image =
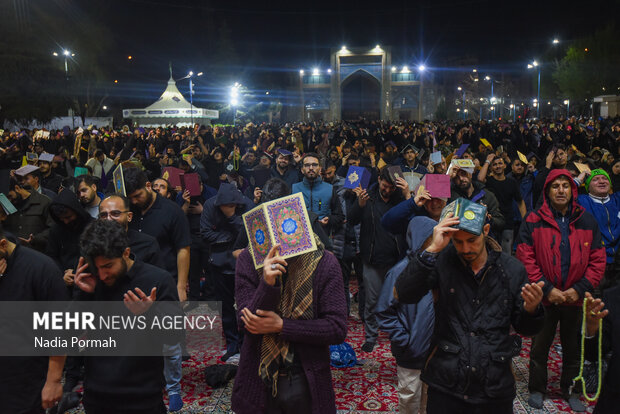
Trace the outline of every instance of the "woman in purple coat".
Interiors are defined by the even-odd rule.
[[[320,240],[316,238],[318,250],[285,260],[276,254],[278,246],[274,246],[265,260],[263,270],[256,270],[246,247],[237,259],[235,290],[240,329],[244,334],[239,365],[232,393],[232,410],[237,414],[273,413],[318,414],[336,413],[335,400],[331,375],[329,345],[343,343],[347,332],[346,319],[347,309],[340,267],[334,255],[325,250]]]

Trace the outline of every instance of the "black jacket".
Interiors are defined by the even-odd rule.
[[[363,260],[368,263],[380,267],[391,267],[404,256],[407,249],[406,241],[403,234],[394,235],[390,233],[381,226],[381,218],[385,213],[404,199],[399,190],[395,191],[390,199],[387,203],[383,201],[379,193],[379,184],[374,184],[368,191],[369,199],[364,208],[360,207],[358,202],[352,203],[348,213],[348,221],[352,226],[361,222],[360,235],[360,250]]]
[[[406,303],[418,303],[430,289],[438,289],[439,298],[436,308],[433,342],[435,347],[422,374],[422,380],[431,387],[471,403],[479,403],[512,400],[516,394],[514,377],[511,371],[511,352],[513,340],[510,335],[510,325],[521,335],[533,336],[543,328],[544,310],[541,304],[532,316],[524,310],[521,289],[528,280],[524,266],[515,258],[501,252],[501,247],[491,239],[487,239],[488,260],[477,283],[473,272],[461,261],[452,243],[437,256],[434,266],[421,259],[419,252],[411,254],[409,264],[398,279],[395,286],[399,301]]]
[[[28,239],[31,233],[33,235],[33,239],[29,246],[40,252],[46,252],[50,229],[55,224],[49,213],[49,208],[51,201],[49,198],[33,190],[29,197],[24,200],[22,205],[19,205],[17,212],[7,217],[3,224],[4,228],[12,233],[16,236]]]
[[[50,231],[46,254],[56,261],[60,268],[63,272],[68,269],[75,269],[80,257],[79,239],[82,232],[89,223],[94,220],[82,206],[79,201],[75,193],[68,189],[64,189],[50,205],[50,215],[55,222]],[[58,219],[53,213],[54,205],[61,205],[75,212],[77,216],[77,221],[68,226]]]

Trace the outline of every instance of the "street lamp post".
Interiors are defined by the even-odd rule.
[[[571,100],[566,99],[568,100],[564,100],[564,104],[565,104],[567,108],[566,112],[566,116],[567,120],[569,117],[570,101]]]
[[[457,90],[460,91],[462,91],[462,106],[463,118],[464,120],[466,116],[465,107],[465,89],[460,86],[458,86]]]
[[[528,69],[532,69],[532,68],[536,67],[538,71],[538,82],[537,103],[538,101],[537,110],[537,118],[540,118],[540,97],[541,77],[541,73],[540,66],[536,60],[535,60],[530,64],[527,65]]]
[[[192,127],[192,131],[194,127],[193,116],[194,111],[193,102],[193,82],[192,77],[193,79],[194,74],[192,70],[186,76],[178,80],[190,79],[189,80],[190,104],[190,118]],[[195,75],[196,76],[198,77],[203,75],[203,72],[200,72]]]
[[[230,95],[230,103],[233,108],[233,126],[236,126],[236,115],[238,102],[240,84],[236,82],[231,88]]]
[[[418,113],[419,121],[423,120],[424,113],[424,109],[423,107],[424,103],[423,98],[423,76],[425,69],[426,71],[426,67],[423,63],[418,66],[420,84],[419,87],[419,104]]]
[[[68,58],[70,57],[74,57],[76,53],[72,53],[68,50],[63,48],[62,54],[64,58],[64,62],[65,74],[66,79],[68,82]],[[54,52],[53,51],[53,56],[58,57],[60,53]]]
[[[490,81],[491,83],[491,97],[490,102],[492,106],[491,107],[491,118],[493,121],[494,117],[494,94],[493,89],[494,91],[494,79],[487,75],[485,78],[486,81]]]

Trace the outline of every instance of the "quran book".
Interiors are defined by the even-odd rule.
[[[517,153],[519,160],[523,163],[527,165],[528,163],[527,157],[524,154],[519,151],[517,151]]]
[[[453,159],[450,164],[450,165],[446,174],[449,175],[451,171],[454,167],[458,167],[463,170],[471,174],[473,174],[473,173],[475,169],[475,165],[472,160],[468,159]]]
[[[440,221],[444,219],[447,214],[451,212],[454,213],[454,217],[458,218],[461,222],[455,227],[461,230],[471,233],[475,235],[480,235],[486,222],[487,207],[483,205],[471,201],[464,198],[458,198],[458,199],[447,205],[443,210],[440,217]]]
[[[492,149],[492,146],[488,140],[484,138],[480,138],[480,142],[486,147],[488,147]]]
[[[395,186],[397,182],[397,178],[404,178],[402,170],[399,166],[390,166],[388,167],[388,171],[391,181]]]
[[[89,172],[88,168],[82,167],[75,167],[74,172],[74,177],[78,177],[84,175],[88,175]]]
[[[163,169],[162,178],[167,180],[170,184],[172,188],[182,187],[181,176],[185,172],[179,168],[171,167],[167,167]]]
[[[362,189],[367,189],[369,184],[371,175],[369,171],[363,167],[354,166],[350,166],[346,176],[345,181],[343,187],[349,189],[353,189],[361,186]]]
[[[449,176],[442,174],[426,174],[422,179],[416,189],[416,195],[419,194],[425,190],[429,192],[432,198],[439,198],[448,199],[451,197],[450,178]]]
[[[467,150],[469,148],[470,144],[462,144],[456,152],[455,155],[455,157],[460,158]]]
[[[419,173],[411,172],[404,172],[403,174],[403,178],[407,181],[410,191],[414,191],[418,186],[421,180],[424,175]]]
[[[249,243],[248,248],[256,269],[263,268],[263,263],[272,247],[279,244],[279,256],[283,258],[293,257],[298,255],[316,250],[316,243],[302,193],[298,193],[264,203],[244,214],[243,220]]]
[[[127,196],[125,187],[123,169],[123,165],[119,164],[114,171],[113,174],[114,189],[116,194],[121,195],[126,197]]]
[[[16,208],[6,196],[5,194],[1,193],[0,194],[0,205],[6,214],[6,215],[10,215],[18,211]]]
[[[188,173],[184,174],[181,174],[180,177],[182,185],[183,190],[189,191],[190,197],[199,196],[201,195],[200,184],[200,176],[196,173]]]

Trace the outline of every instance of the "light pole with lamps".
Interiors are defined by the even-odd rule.
[[[236,124],[236,115],[237,107],[239,103],[239,89],[241,85],[237,82],[231,87],[230,94],[230,104],[233,108],[233,126],[237,125]]]
[[[193,82],[192,78],[194,74],[192,70],[186,76],[178,80],[178,81],[186,79],[189,79],[190,102],[190,116],[192,129],[194,128],[193,115],[194,111],[193,102]],[[198,77],[203,75],[203,72],[200,72],[195,75],[196,76]]]
[[[419,121],[423,120],[424,111],[423,106],[423,74],[426,69],[426,67],[423,63],[418,66],[420,84],[419,91],[420,91],[419,96],[419,106],[418,113]]]
[[[458,91],[462,91],[462,106],[463,118],[464,120],[466,115],[465,108],[465,89],[460,86],[458,86],[457,89]]]
[[[68,58],[70,57],[74,57],[76,53],[71,53],[68,49],[63,49],[61,53],[64,57],[64,61],[65,75],[67,82],[68,80]],[[53,56],[58,57],[60,53],[55,52],[52,52]]]
[[[536,67],[538,71],[538,82],[537,103],[538,101],[537,110],[537,118],[540,118],[540,93],[541,79],[541,75],[540,66],[536,60],[535,59],[532,63],[527,65],[527,68],[530,69]]]
[[[491,82],[491,97],[489,101],[491,104],[492,105],[490,109],[491,109],[492,112],[491,119],[494,119],[494,106],[493,106],[495,102],[494,94],[493,89],[494,91],[494,79],[487,75],[486,77],[485,75],[485,80]]]
[[[566,99],[568,100],[564,100],[564,102],[563,102],[567,109],[566,112],[566,116],[567,120],[569,117],[570,101],[571,100]]]

